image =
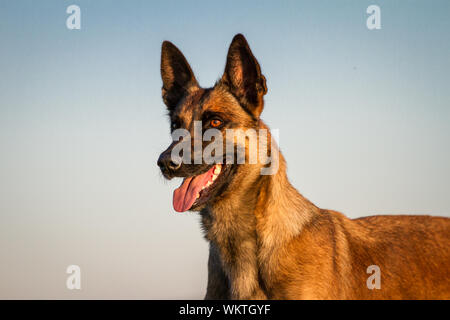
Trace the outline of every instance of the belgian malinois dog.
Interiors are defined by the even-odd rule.
[[[173,206],[177,212],[196,211],[200,214],[205,237],[210,242],[206,299],[450,299],[450,219],[442,217],[420,216],[375,216],[351,219],[336,211],[320,209],[301,195],[290,183],[286,175],[286,163],[269,135],[270,147],[266,149],[268,155],[278,154],[278,165],[273,174],[260,174],[269,163],[230,163],[226,161],[188,163],[172,156],[174,148],[184,139],[175,140],[159,157],[158,164],[165,178],[182,177],[184,182],[173,193]],[[227,129],[269,129],[260,118],[264,105],[263,96],[267,93],[266,80],[243,35],[238,34],[233,39],[228,52],[224,74],[212,88],[201,89],[184,55],[171,42],[163,41],[161,58],[162,98],[168,110],[172,131],[182,128],[193,134],[195,122],[201,121],[201,132],[213,128],[224,134]],[[200,142],[202,152],[212,140]],[[249,151],[246,137],[244,152],[247,160]]]

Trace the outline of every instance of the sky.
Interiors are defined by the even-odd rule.
[[[79,299],[83,298],[202,299],[206,287],[208,246],[201,233],[198,215],[191,213],[177,214],[172,207],[172,193],[181,181],[164,181],[156,164],[157,157],[170,143],[169,125],[161,95],[160,54],[162,40],[170,40],[183,52],[202,86],[209,87],[222,75],[229,43],[236,33],[244,33],[267,79],[268,92],[261,117],[271,128],[279,130],[279,144],[288,164],[288,176],[298,191],[319,207],[340,211],[352,218],[376,214],[426,214],[450,216],[450,38],[449,1],[443,1],[213,1],[18,1],[0,1],[0,298]],[[66,27],[67,7],[74,4],[81,8],[81,30],[70,30]],[[381,8],[381,30],[368,30],[366,8],[374,3]],[[81,269],[81,290],[68,290],[66,267],[77,264]]]

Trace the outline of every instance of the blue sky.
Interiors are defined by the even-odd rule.
[[[210,86],[222,75],[229,43],[237,32],[245,35],[266,76],[269,90],[262,118],[273,128],[279,129],[281,149],[287,159],[290,179],[299,191],[318,206],[338,210],[352,217],[380,213],[421,213],[449,215],[450,145],[450,1],[185,1],[20,1],[0,1],[0,153],[0,261],[10,261],[0,267],[1,297],[44,297],[82,298],[101,297],[200,298],[205,289],[207,246],[201,236],[197,218],[191,214],[175,215],[171,205],[172,192],[179,182],[165,182],[156,168],[156,158],[170,141],[169,128],[160,94],[161,83],[159,69],[161,41],[170,40],[180,48],[190,63],[201,85]],[[87,278],[84,289],[74,293],[65,289],[65,266],[78,263]],[[373,3],[381,7],[381,30],[368,30],[366,8]],[[68,30],[66,9],[71,3],[81,7],[81,30]]]

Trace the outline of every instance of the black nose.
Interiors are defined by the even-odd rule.
[[[166,172],[175,171],[181,167],[181,159],[172,159],[171,154],[172,153],[166,151],[161,154],[158,159],[157,164],[163,172]]]

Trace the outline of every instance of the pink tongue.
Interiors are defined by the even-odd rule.
[[[183,212],[189,210],[196,199],[197,195],[201,190],[208,182],[212,176],[214,169],[214,165],[210,170],[203,174],[197,176],[186,178],[183,181],[180,187],[174,190],[173,197],[173,206],[176,212]]]

